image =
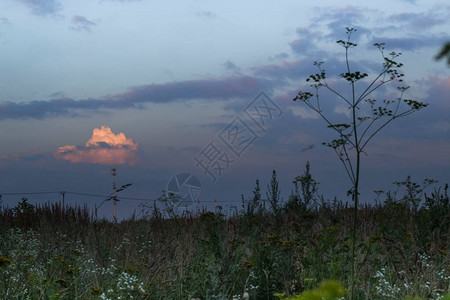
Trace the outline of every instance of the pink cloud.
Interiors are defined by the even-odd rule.
[[[48,156],[47,154],[43,153],[41,153],[39,149],[32,149],[34,150],[25,153],[15,152],[10,153],[6,155],[0,155],[0,160],[25,161],[30,162],[42,162],[46,160]]]
[[[432,76],[422,82],[428,87],[428,96],[425,102],[429,102],[434,107],[439,107],[439,113],[444,113],[448,114],[448,109],[450,108],[450,104],[448,100],[450,92],[450,77],[446,77],[442,78],[436,76]],[[443,116],[443,119],[448,120],[448,117]]]
[[[435,76],[432,76],[430,79],[431,81],[436,82],[439,87],[445,92],[448,94],[450,91],[450,77],[445,78],[441,79]]]
[[[110,127],[102,125],[101,128],[94,128],[91,138],[87,142],[84,147],[79,147],[72,145],[66,145],[58,148],[54,155],[57,158],[67,160],[71,162],[78,163],[82,162],[86,163],[103,164],[107,165],[112,164],[125,164],[134,165],[137,161],[136,151],[138,147],[138,143],[133,141],[131,138],[127,138],[124,133],[114,134]]]

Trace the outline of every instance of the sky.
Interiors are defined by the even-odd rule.
[[[292,194],[294,178],[303,173],[307,162],[324,198],[350,201],[345,192],[352,186],[335,152],[321,143],[337,138],[323,120],[303,103],[293,100],[300,90],[309,90],[308,75],[317,73],[314,61],[323,61],[330,85],[345,96],[350,96],[349,84],[338,75],[345,72],[345,50],[335,42],[346,38],[345,27],[356,28],[351,40],[359,45],[349,50],[352,69],[369,73],[368,79],[358,82],[360,91],[381,71],[383,59],[373,43],[385,43],[385,53],[402,52],[397,60],[403,63],[404,81],[381,87],[372,95],[379,101],[399,98],[396,85],[410,86],[403,97],[429,103],[425,109],[390,123],[368,145],[362,158],[361,181],[361,200],[369,203],[377,197],[373,190],[395,190],[394,181],[402,181],[408,176],[420,184],[425,178],[438,180],[436,188],[450,182],[450,70],[444,60],[436,62],[435,57],[445,42],[450,40],[450,4],[442,0],[319,1],[245,1],[49,0],[1,0],[0,5],[0,189],[3,205],[13,207],[24,196],[32,203],[60,201],[64,191],[66,202],[75,205],[101,206],[100,214],[111,217],[113,201],[102,202],[112,193],[113,178],[111,169],[116,168],[116,185],[132,184],[118,194],[118,217],[122,219],[141,212],[143,204],[152,204],[168,190],[186,195],[210,209],[217,205],[227,210],[240,209],[241,196],[250,197],[258,178],[264,198],[273,172],[276,170],[284,201]],[[348,106],[332,94],[323,93],[320,99],[325,113],[338,123],[350,122]]]

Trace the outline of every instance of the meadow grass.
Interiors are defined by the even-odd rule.
[[[116,223],[98,219],[85,207],[62,207],[58,204],[30,205],[25,199],[15,208],[0,208],[0,299],[241,299],[245,292],[252,299],[345,299],[345,289],[350,283],[351,238],[353,221],[353,209],[337,201],[323,202],[316,206],[290,205],[274,213],[260,206],[249,213],[245,208],[228,216],[205,211],[196,214],[168,215],[156,208],[140,217]],[[372,206],[366,205],[359,208],[358,219],[358,239],[356,249],[357,299],[449,299],[443,296],[450,291],[450,206],[446,188],[429,195],[423,194],[421,200],[397,197],[387,192],[385,201]],[[331,289],[335,294],[327,293]]]

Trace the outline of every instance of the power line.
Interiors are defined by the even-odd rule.
[[[18,193],[0,193],[0,195],[28,195],[43,194],[47,194],[60,193],[62,192],[22,192]]]
[[[64,193],[71,194],[86,196],[95,197],[106,198],[110,196],[108,196],[96,194],[83,193],[79,192],[73,192],[67,191]]]
[[[2,195],[6,196],[21,195],[29,195],[52,194],[70,194],[84,196],[92,197],[96,197],[105,199],[104,202],[112,199],[111,194],[109,195],[105,195],[86,193],[81,192],[65,191],[42,191],[40,192],[20,192],[4,193],[0,193],[0,197]],[[126,197],[116,197],[120,200],[143,201],[149,201],[147,202],[156,201],[162,202],[164,201],[160,199],[148,198]],[[222,203],[234,203],[237,201],[229,200],[223,200],[218,202]],[[200,202],[205,203],[213,203],[216,201],[212,200],[203,200]]]

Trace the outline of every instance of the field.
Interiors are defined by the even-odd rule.
[[[242,207],[232,214],[204,211],[197,213],[179,215],[150,206],[144,207],[142,215],[116,224],[99,218],[85,207],[63,207],[59,204],[30,205],[25,198],[14,208],[2,207],[0,211],[0,299],[241,299],[246,292],[250,299],[279,299],[274,294],[297,295],[315,288],[324,280],[335,280],[347,288],[350,280],[353,208],[338,201],[317,200],[307,204],[302,197],[293,196],[276,210],[249,199],[243,199]],[[356,252],[356,299],[435,299],[444,299],[444,295],[450,292],[450,204],[446,186],[420,195],[408,193],[414,185],[404,181],[405,193],[381,193],[377,205],[362,205],[358,210]]]

